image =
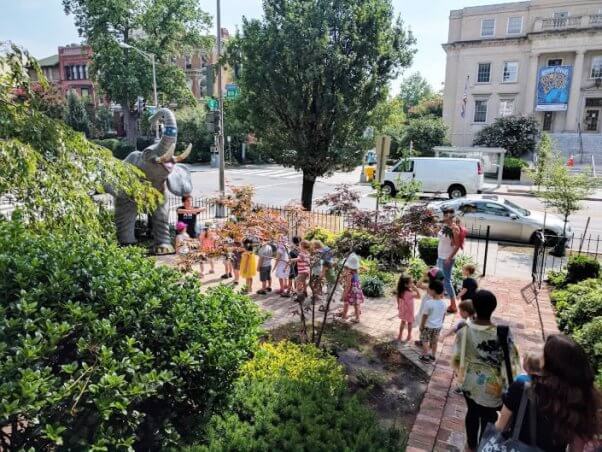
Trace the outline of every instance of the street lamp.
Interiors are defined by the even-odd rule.
[[[118,44],[121,48],[126,49],[131,49],[135,51],[141,55],[146,59],[151,62],[152,66],[153,82],[153,92],[155,108],[158,110],[158,100],[157,93],[156,76],[155,55],[151,53],[142,50],[123,42],[119,42]],[[155,126],[155,132],[156,140],[159,140],[159,128]]]

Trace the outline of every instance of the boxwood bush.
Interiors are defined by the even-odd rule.
[[[598,278],[600,275],[600,262],[595,258],[583,255],[570,256],[567,266],[567,283],[576,283],[593,278]]]
[[[353,251],[354,252],[361,257],[366,258],[371,257],[371,247],[379,244],[379,240],[372,234],[366,231],[354,230],[350,230],[348,229],[337,238],[335,246],[337,253],[343,256],[348,254]]]
[[[205,443],[190,450],[199,451],[383,451],[403,450],[402,436],[399,431],[393,430],[386,431],[380,428],[373,414],[356,399],[347,395],[343,371],[335,358],[310,345],[302,346],[282,342],[276,345],[265,343],[255,357],[243,367],[242,377],[237,381],[231,401],[231,410],[225,414],[214,416],[210,422]]]
[[[507,157],[504,161],[503,171],[502,178],[505,180],[520,180],[521,174],[521,170],[528,167],[528,164],[523,160],[519,158],[513,157]]]
[[[376,298],[384,296],[385,290],[385,284],[383,280],[375,276],[361,276],[361,287],[363,292],[366,297]]]
[[[594,318],[602,315],[602,285],[599,280],[594,279],[590,279],[577,284],[569,285],[566,289],[554,291],[552,295],[552,300],[556,308],[559,327],[567,333],[573,333]]]
[[[5,436],[11,427],[10,450],[53,450],[60,446],[67,450],[160,449],[192,443],[203,424],[225,400],[241,366],[254,351],[261,329],[262,317],[251,300],[222,287],[201,295],[197,280],[168,267],[157,266],[137,248],[120,248],[85,237],[50,234],[35,235],[17,224],[0,222],[0,427]]]
[[[438,254],[438,245],[439,241],[437,238],[429,237],[425,237],[419,241],[418,246],[419,253],[421,258],[426,264],[431,266],[436,265]]]
[[[305,240],[319,240],[327,246],[332,248],[335,247],[337,239],[338,239],[339,235],[327,229],[322,228],[318,228],[312,229],[307,232],[305,236]]]

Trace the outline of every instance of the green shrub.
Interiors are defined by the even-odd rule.
[[[553,271],[553,270],[548,272],[547,276],[547,280],[550,285],[557,288],[561,288],[565,287],[567,278],[567,271]]]
[[[361,262],[360,273],[364,276],[368,276],[375,277],[383,281],[384,285],[392,285],[395,281],[396,274],[381,270],[381,265],[377,260],[371,259],[362,259]]]
[[[370,255],[379,261],[381,268],[397,271],[401,269],[407,262],[411,253],[411,247],[409,243],[403,239],[399,240],[392,237],[388,239],[383,238],[382,240],[387,240],[383,243],[375,244],[370,247]]]
[[[420,258],[416,257],[411,259],[410,260],[406,272],[412,277],[415,282],[419,281],[423,278],[425,274],[428,269],[428,265]]]
[[[138,137],[137,140],[136,146],[137,150],[141,150],[141,151],[154,144],[154,138]]]
[[[399,431],[394,430],[386,431],[380,428],[373,414],[354,397],[347,397],[342,369],[334,358],[311,346],[300,346],[285,342],[277,344],[264,344],[254,359],[244,366],[242,376],[237,382],[231,401],[231,410],[222,415],[212,417],[204,444],[192,449],[196,451],[329,451],[340,450],[385,451],[402,450],[404,445]]]
[[[436,265],[438,254],[438,247],[439,239],[431,237],[427,237],[421,239],[418,244],[419,254],[421,258],[427,265],[431,266]]]
[[[400,143],[400,147],[408,149],[412,141],[414,149],[423,153],[430,153],[435,146],[441,146],[448,143],[446,137],[447,127],[441,118],[421,118],[409,120],[407,127],[404,130]]]
[[[574,334],[574,338],[585,350],[591,361],[593,368],[597,370],[602,368],[602,317],[599,316],[587,323],[579,330]]]
[[[318,228],[312,229],[307,232],[305,236],[305,240],[319,240],[327,246],[333,249],[336,245],[337,239],[339,238],[339,234],[333,232],[327,229],[322,228]]]
[[[588,279],[597,278],[600,276],[600,262],[595,258],[583,255],[569,257],[567,268],[567,283],[577,283]]]
[[[354,252],[361,257],[366,258],[371,256],[370,250],[373,245],[378,245],[378,239],[373,235],[368,232],[356,230],[347,230],[337,238],[335,245],[337,252],[341,255],[346,255],[353,251]]]
[[[528,164],[520,158],[511,157],[507,157],[504,161],[503,174],[502,176],[504,180],[520,180],[522,168],[528,168]]]
[[[126,158],[130,153],[136,150],[134,146],[129,143],[125,140],[121,140],[114,138],[108,138],[110,139],[96,140],[92,140],[93,142],[109,149],[112,151],[114,157],[122,160]]]
[[[477,146],[494,147],[498,147],[506,149],[510,156],[519,157],[528,152],[534,152],[539,134],[539,125],[536,119],[531,116],[526,117],[520,116],[510,116],[497,118],[494,123],[485,127],[478,132],[472,143]]]
[[[250,300],[223,287],[201,294],[198,280],[146,258],[142,249],[107,245],[88,236],[49,234],[35,235],[17,224],[0,222],[0,394],[3,421],[19,421],[21,430],[12,447],[19,450],[49,450],[61,445],[66,450],[99,449],[159,449],[191,443],[214,410],[222,406],[242,365],[255,349],[263,318]]]
[[[116,150],[120,143],[120,140],[116,138],[108,138],[104,139],[94,140],[89,140],[101,146],[105,147],[113,152]]]
[[[567,333],[572,333],[590,321],[595,317],[602,316],[602,285],[599,280],[592,279],[568,286],[566,290],[555,291],[552,296],[553,301],[556,307],[559,327]]]
[[[384,296],[385,290],[385,285],[384,281],[377,277],[373,276],[362,276],[361,279],[361,287],[363,292],[366,297],[376,298]]]

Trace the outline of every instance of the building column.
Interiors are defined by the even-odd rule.
[[[565,131],[577,132],[577,122],[579,117],[580,99],[581,85],[583,76],[584,58],[585,52],[582,50],[577,50],[573,71],[570,93],[566,118]]]
[[[535,100],[537,85],[539,53],[531,53],[529,63],[529,67],[526,93],[524,109],[524,114],[530,114],[534,113],[535,109]]]

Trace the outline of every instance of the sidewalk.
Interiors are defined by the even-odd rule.
[[[451,362],[454,338],[450,337],[444,343],[438,358],[416,420],[410,435],[407,452],[438,451],[463,451],[465,443],[464,427],[465,403],[463,396],[453,393],[453,373]],[[536,297],[530,286],[521,281],[492,277],[481,280],[481,286],[495,291],[498,301],[498,307],[495,313],[494,322],[509,325],[520,350],[521,354],[530,351],[540,351],[545,337],[558,331],[553,311],[547,291],[543,291]]]
[[[499,188],[496,183],[486,182],[483,191],[485,193],[489,193],[498,194],[504,196],[529,196],[536,197],[537,188],[532,185],[507,183],[503,183]],[[583,199],[586,201],[602,201],[602,189],[596,189],[591,195]]]

